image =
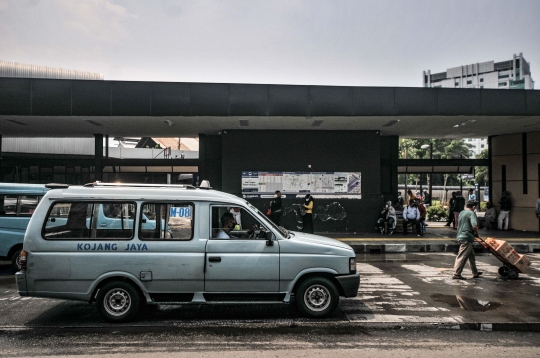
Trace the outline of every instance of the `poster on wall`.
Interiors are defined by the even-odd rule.
[[[242,193],[245,198],[270,197],[278,190],[286,197],[292,197],[303,196],[308,193],[315,196],[322,197],[326,196],[331,197],[345,196],[357,199],[361,198],[361,172],[274,172],[252,171],[242,171]]]

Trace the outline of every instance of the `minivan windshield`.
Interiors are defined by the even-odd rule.
[[[279,231],[284,237],[289,238],[290,234],[288,230],[283,227],[279,227],[274,223],[270,220],[268,219],[266,215],[261,214],[259,210],[254,206],[250,203],[246,201],[247,206],[259,215],[259,218],[263,220],[265,224]]]

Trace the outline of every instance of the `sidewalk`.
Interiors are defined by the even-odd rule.
[[[392,235],[382,234],[378,234],[374,232],[350,234],[351,233],[315,233],[320,235],[336,239],[346,243],[352,247],[357,254],[368,253],[389,253],[412,252],[458,252],[459,245],[456,240],[456,231],[450,227],[444,226],[444,222],[428,222],[427,233],[421,237],[411,234],[405,236],[400,233],[396,233]],[[505,231],[480,229],[479,232],[482,238],[490,237],[507,241],[512,245],[517,252],[522,253],[527,253],[540,252],[540,232],[521,231],[511,230]],[[475,251],[480,252],[488,252],[476,242],[475,247]]]

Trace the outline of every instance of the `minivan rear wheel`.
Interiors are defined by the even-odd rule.
[[[337,307],[339,303],[339,293],[336,287],[329,279],[322,277],[312,277],[306,279],[300,283],[296,291],[296,298],[297,306],[304,315],[312,317],[324,317],[332,313]]]
[[[138,311],[139,307],[140,297],[136,289],[129,283],[121,281],[115,281],[105,284],[99,291],[96,301],[100,315],[105,319],[112,322],[124,322],[130,320]]]

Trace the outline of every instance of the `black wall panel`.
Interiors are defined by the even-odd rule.
[[[540,115],[540,91],[536,90],[526,90],[526,98],[527,114],[530,115]]]
[[[111,82],[112,92],[112,116],[147,116],[151,115],[151,82]]]
[[[482,96],[482,115],[527,115],[526,104],[526,90],[495,89],[485,89],[480,91]]]
[[[0,115],[31,115],[31,79],[0,78]]]
[[[383,116],[394,115],[395,111],[394,106],[394,88],[376,87],[352,87],[352,110],[354,116]]]
[[[213,84],[193,83],[191,86],[191,116],[229,116],[229,84]]]
[[[32,82],[32,115],[44,115],[69,116],[72,114],[71,101],[71,89],[72,81],[60,80],[48,80],[34,79]]]
[[[239,131],[231,130],[221,136],[223,152],[222,163],[222,190],[237,195],[241,195],[241,174],[242,170],[265,171],[308,171],[308,163],[315,172],[332,171],[362,172],[362,199],[316,199],[316,207],[320,205],[324,206],[336,202],[343,207],[347,214],[345,220],[333,220],[323,221],[319,218],[314,221],[315,231],[320,232],[371,231],[383,202],[380,187],[380,137],[375,131]],[[267,211],[269,199],[249,199],[253,204]],[[292,211],[284,219],[283,223],[292,229],[295,224],[295,215]],[[284,206],[300,203],[300,199],[285,199]]]
[[[152,83],[152,115],[157,116],[190,116],[190,85],[186,83],[171,83],[161,82],[159,83]]]
[[[222,136],[212,136],[201,134],[199,136],[199,181],[208,180],[213,188],[217,190],[222,190]]]
[[[482,115],[482,109],[481,90],[459,91],[452,89],[441,88],[437,89],[438,93],[438,115]]]
[[[437,115],[438,107],[437,90],[426,88],[395,88],[395,115]]]
[[[78,116],[107,116],[111,115],[111,88],[109,82],[101,81],[72,81],[73,115]]]
[[[269,116],[310,116],[310,92],[308,86],[269,85]]]
[[[351,116],[353,112],[352,109],[352,88],[348,87],[310,86],[310,112],[311,116]]]
[[[268,85],[235,84],[230,84],[230,116],[268,116],[268,102],[269,92]]]

